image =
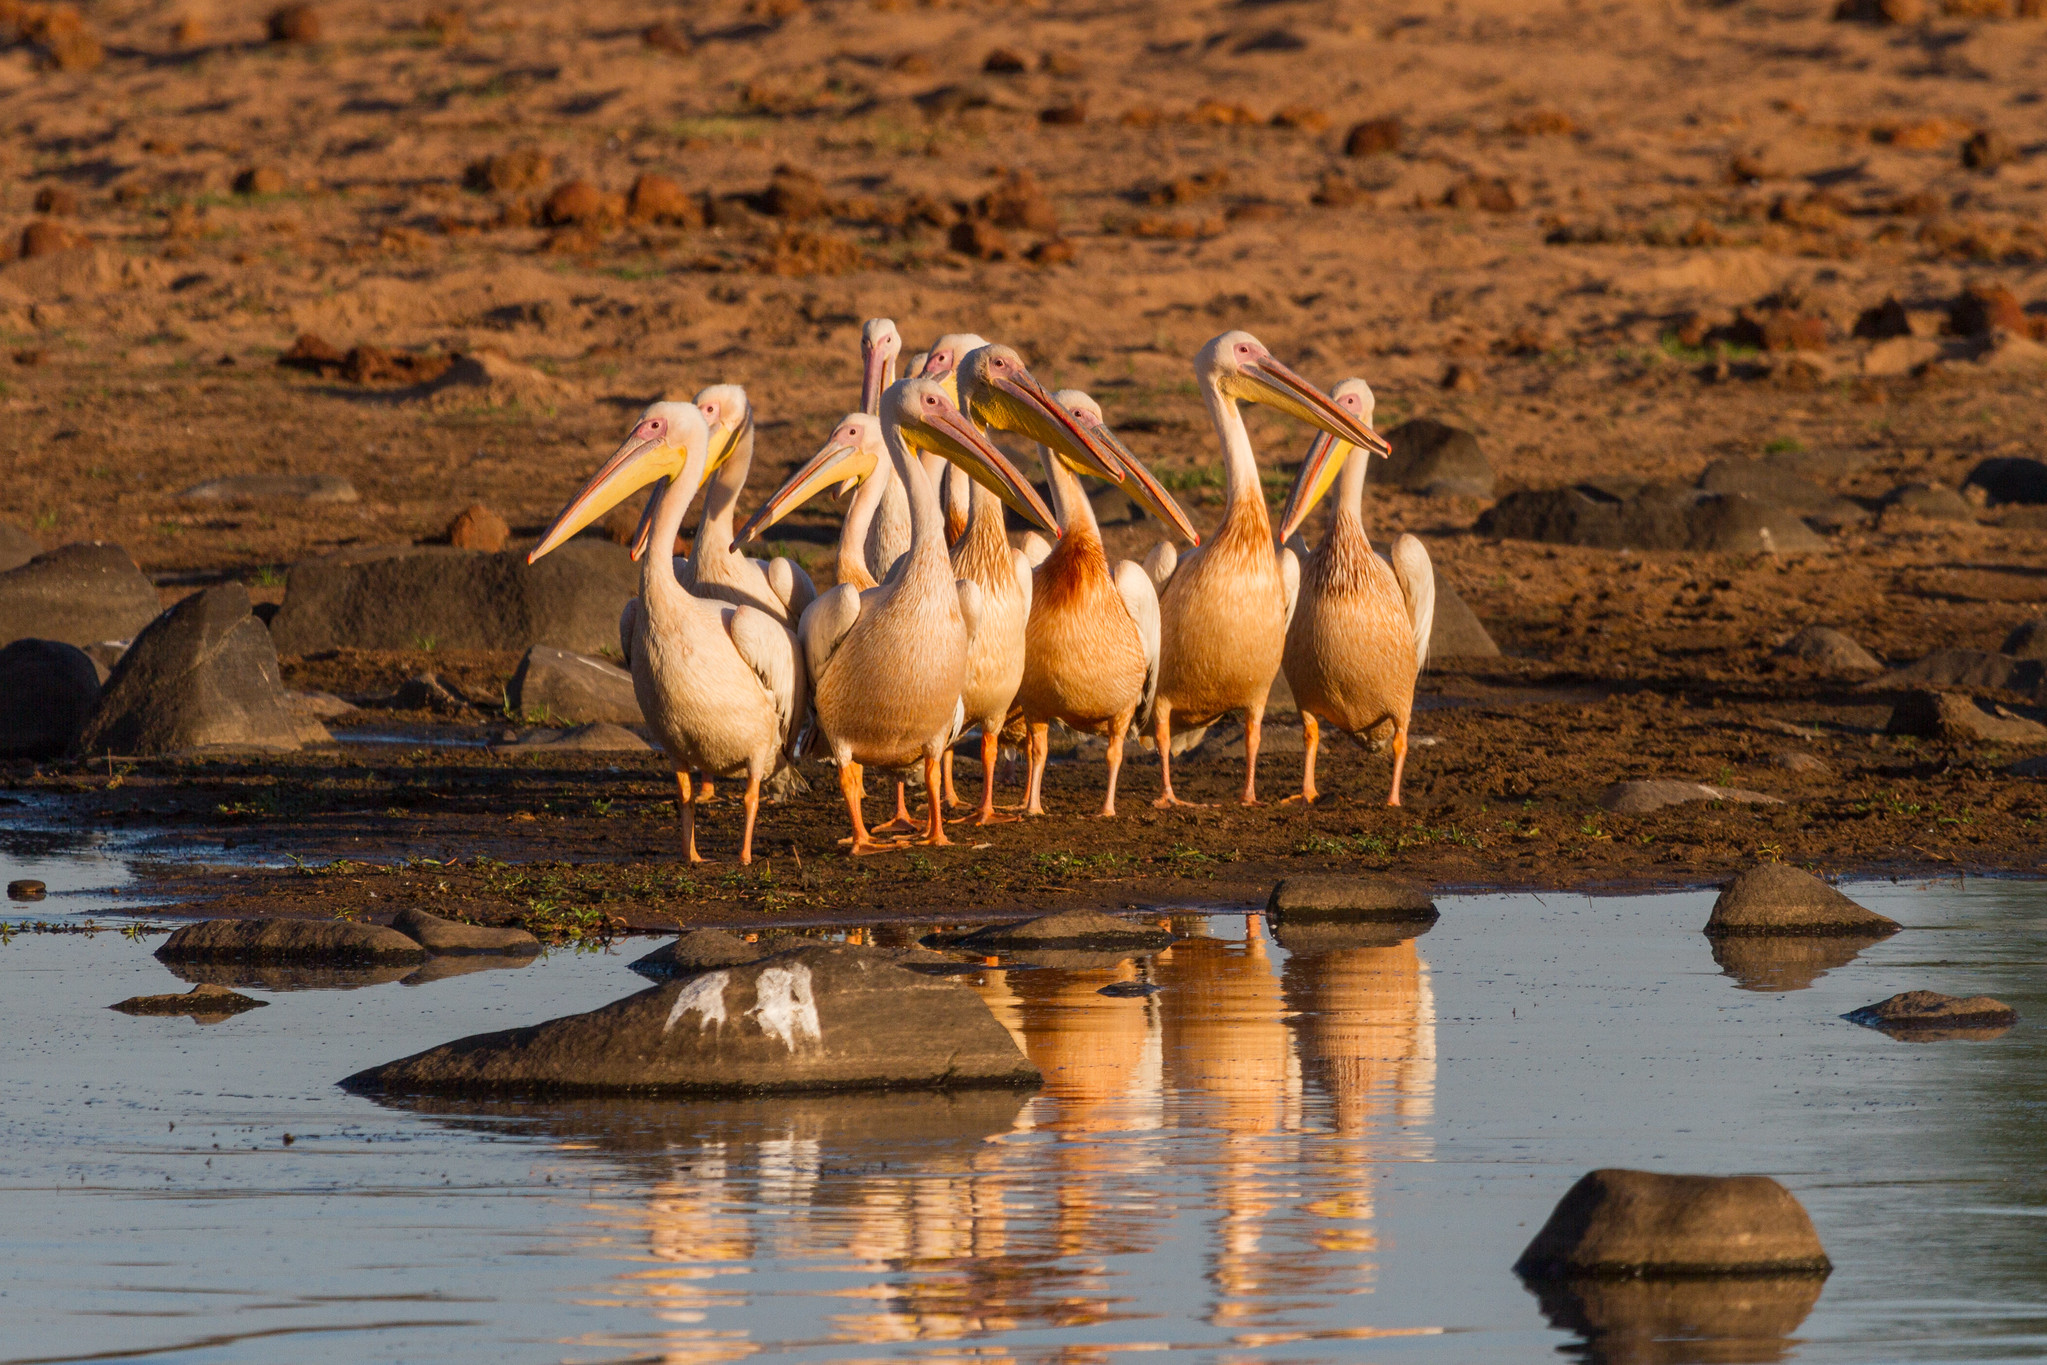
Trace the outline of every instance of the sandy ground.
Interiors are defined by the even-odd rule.
[[[0,241],[26,258],[0,265],[0,513],[45,541],[116,540],[174,597],[227,576],[276,601],[284,565],[338,546],[427,539],[478,500],[534,535],[652,398],[744,382],[760,415],[759,488],[808,455],[856,396],[859,320],[892,315],[911,344],[963,327],[1018,345],[1047,385],[1084,387],[1206,527],[1220,512],[1216,461],[1186,362],[1209,335],[1244,326],[1317,381],[1369,377],[1383,426],[1426,414],[1476,430],[1508,491],[1601,474],[1690,479],[1716,457],[1805,450],[1850,469],[1839,489],[1868,499],[1914,479],[1956,484],[1986,456],[2036,455],[2043,369],[2022,333],[2047,331],[2047,22],[1945,16],[1902,27],[1835,22],[1822,4],[950,5],[752,0],[677,8],[320,4],[317,42],[266,42],[262,7],[88,4],[104,60],[70,71],[28,42],[0,52]],[[982,891],[1024,907],[1058,895],[1233,896],[1298,864],[1397,866],[1465,885],[1698,880],[1758,855],[1844,866],[2038,868],[2039,782],[2001,775],[2014,754],[1876,739],[1888,701],[1778,667],[1768,648],[1806,623],[1838,624],[1891,661],[1949,646],[1995,649],[2011,625],[2047,613],[2047,540],[2037,515],[1991,512],[1967,524],[1878,520],[1787,560],[1635,555],[1484,541],[1470,530],[1484,503],[1379,492],[1367,510],[1375,536],[1413,530],[1513,658],[1431,682],[1453,705],[1426,715],[1406,812],[1377,810],[1385,760],[1333,752],[1326,808],[1131,815],[1111,830],[1062,814],[1034,831],[848,869],[831,858],[838,814],[821,796],[766,819],[766,868],[680,869],[659,766],[363,753],[259,765],[142,765],[110,792],[106,772],[15,773],[16,787],[69,790],[73,817],[260,836],[308,857],[384,857],[395,839],[463,870],[377,874],[525,915],[535,901],[651,916],[905,908]],[[1590,804],[1608,781],[1671,775],[1797,796],[1787,807],[1698,807],[1627,822]],[[288,660],[292,681],[367,697],[430,665],[490,696],[512,659]],[[193,505],[177,495],[203,478],[249,472],[336,473],[361,492],[352,505]],[[1856,320],[1889,297],[1951,357],[1915,374],[1876,374]],[[1968,283],[2002,284],[2027,311],[1998,348],[1941,333],[1948,305]],[[1800,352],[1695,344],[1702,331],[1773,304],[1811,323]],[[409,384],[450,355],[486,351],[522,367],[505,383],[427,395]],[[320,375],[274,363],[303,334],[384,352]],[[1302,430],[1260,413],[1251,428],[1276,476],[1301,453]],[[545,895],[477,869],[484,857],[560,860]],[[825,516],[795,518],[782,545],[827,578]],[[1207,756],[1186,765],[1196,796],[1226,796],[1236,764]],[[1056,769],[1055,806],[1089,808],[1095,768]],[[1806,778],[1767,765],[1781,748],[1813,751],[1835,772]],[[1265,791],[1289,790],[1299,761],[1275,738]],[[1111,550],[1141,552],[1150,528],[1121,528]],[[1135,765],[1126,789],[1148,798],[1157,773]],[[1818,742],[1759,727],[1822,723]],[[315,897],[358,882],[299,878]],[[712,852],[736,841],[713,815]]]

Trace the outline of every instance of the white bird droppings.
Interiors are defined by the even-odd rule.
[[[809,968],[801,963],[788,967],[771,967],[762,971],[756,982],[757,1005],[746,1013],[757,1021],[765,1034],[778,1038],[793,1052],[801,1041],[821,1042],[821,1032]]]
[[[686,984],[676,997],[663,1028],[664,1035],[672,1029],[684,1014],[693,1009],[700,1013],[699,1030],[714,1023],[722,1025],[727,1018],[724,1000],[724,990],[729,980],[729,973],[721,971],[699,976]]]

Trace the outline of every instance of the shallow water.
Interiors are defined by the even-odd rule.
[[[1511,895],[1444,898],[1439,926],[1406,944],[1286,950],[1254,916],[1185,916],[1177,927],[1200,935],[1148,960],[1083,970],[1015,970],[968,977],[1047,1074],[1040,1094],[762,1102],[385,1106],[335,1089],[339,1077],[445,1039],[597,1006],[644,985],[625,966],[647,943],[405,986],[261,992],[273,1005],[218,1024],[121,1016],[105,1004],[185,986],[122,937],[18,935],[0,950],[0,1018],[11,1046],[0,1076],[1,1362],[119,1358],[189,1361],[707,1361],[745,1357],[1096,1360],[1118,1351],[1177,1347],[1206,1359],[1500,1361],[1569,1355],[1609,1361],[1982,1360],[2047,1356],[2047,1177],[2041,1139],[2047,885],[1975,882],[1852,888],[1861,901],[1916,927],[1842,962],[1718,963],[1700,933],[1711,893],[1617,898]],[[1734,1341],[1664,1341],[1560,1331],[1507,1268],[1572,1180],[1594,1165],[1776,1174],[1805,1201],[1838,1268],[1806,1315],[1810,1287],[1744,1286],[1687,1311]],[[2020,1009],[2020,1026],[1994,1042],[1902,1043],[1839,1020],[1842,1012],[1912,987],[1995,995]],[[1579,1305],[1625,1330],[1641,1304]],[[1104,984],[1155,982],[1153,995],[1101,996]]]

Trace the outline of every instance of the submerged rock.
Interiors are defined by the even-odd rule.
[[[0,757],[55,758],[67,753],[76,741],[101,693],[99,674],[91,658],[74,645],[52,640],[18,639],[0,648]]]
[[[216,919],[179,928],[154,955],[163,962],[316,962],[340,965],[370,963],[419,963],[428,955],[418,942],[388,927],[337,920],[277,919]]]
[[[1833,673],[1847,675],[1875,674],[1883,671],[1884,665],[1861,645],[1843,632],[1831,627],[1815,625],[1802,629],[1772,652],[1778,656],[1793,658]]]
[[[38,555],[18,567],[0,573],[0,645],[24,638],[56,640],[82,647],[99,641],[132,639],[157,617],[162,608],[156,589],[121,547],[94,543],[75,543]]]
[[[295,750],[308,740],[326,740],[325,729],[292,713],[280,682],[278,658],[267,631],[253,615],[245,586],[229,583],[190,596],[150,624],[121,657],[79,739],[79,748],[87,753],[155,754],[205,748]]]
[[[604,660],[544,645],[535,645],[524,655],[506,690],[510,711],[539,723],[569,723],[610,722],[635,725],[645,723],[630,673]]]
[[[532,957],[541,951],[541,944],[535,936],[523,929],[479,925],[446,919],[409,906],[397,914],[391,927],[436,955],[457,954],[488,954]]]
[[[250,1010],[267,1006],[269,1002],[252,999],[223,986],[200,983],[188,993],[133,997],[107,1007],[116,1011],[139,1016],[162,1016],[193,1015],[203,1020],[221,1019]]]
[[[1646,779],[1617,782],[1608,787],[1599,800],[1599,805],[1609,812],[1631,816],[1648,814],[1670,806],[1700,801],[1724,801],[1742,804],[1783,804],[1782,798],[1739,788],[1725,788],[1706,784],[1666,779]]]
[[[1673,1175],[1608,1167],[1587,1173],[1570,1189],[1514,1265],[1517,1273],[1530,1280],[1589,1276],[1807,1274],[1824,1277],[1832,1269],[1809,1216],[1792,1194],[1774,1179],[1764,1176]]]
[[[1337,923],[1376,923],[1433,924],[1440,914],[1427,891],[1400,879],[1373,873],[1347,874],[1302,874],[1282,879],[1269,894],[1267,912],[1276,924]]]
[[[1924,990],[1901,993],[1841,1016],[1845,1019],[1902,1038],[1918,1041],[1957,1039],[1987,1040],[2005,1034],[2019,1019],[2012,1006],[1988,996],[1960,998]]]
[[[653,980],[664,981],[696,975],[707,970],[753,962],[782,950],[782,945],[750,943],[736,935],[712,928],[685,930],[676,938],[630,963],[630,969]]]
[[[858,947],[818,945],[656,986],[594,1011],[524,1028],[473,1036],[350,1076],[342,1083],[353,1090],[468,1094],[575,1092],[761,1093],[906,1088],[1033,1087],[1041,1077],[974,991],[951,979],[910,972]]]
[[[1783,863],[1762,863],[1739,874],[1723,888],[1702,931],[1710,937],[1753,935],[1839,935],[1883,938],[1899,931],[1904,926],[1861,906],[1810,873]]]
[[[1972,698],[1956,694],[1915,689],[1901,697],[1885,727],[1885,733],[1933,738],[1952,743],[1986,742],[2047,745],[2047,727],[2000,707],[1988,712]]]
[[[1086,908],[1058,912],[1017,923],[992,926],[930,945],[970,951],[1001,952],[1011,950],[1056,950],[1061,949],[1142,951],[1165,948],[1174,940],[1171,932]]]
[[[42,900],[46,894],[46,884],[38,879],[23,878],[10,881],[7,887],[7,895],[9,899],[19,902],[30,902]]]
[[[1829,971],[1848,965],[1864,951],[1889,935],[1836,933],[1825,935],[1717,935],[1710,940],[1713,960],[1741,989],[1758,992],[1786,992],[1805,989]]]

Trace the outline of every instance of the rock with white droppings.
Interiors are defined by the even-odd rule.
[[[723,1094],[1036,1086],[1041,1076],[977,994],[956,980],[908,971],[869,949],[821,944],[682,978],[589,1012],[533,1026],[466,1038],[350,1077],[342,1083],[354,1091],[453,1094],[613,1092]]]
[[[783,950],[787,946],[773,943],[750,943],[736,935],[714,928],[685,930],[676,938],[630,963],[630,969],[653,980],[666,981],[697,975],[716,968],[749,963]]]

